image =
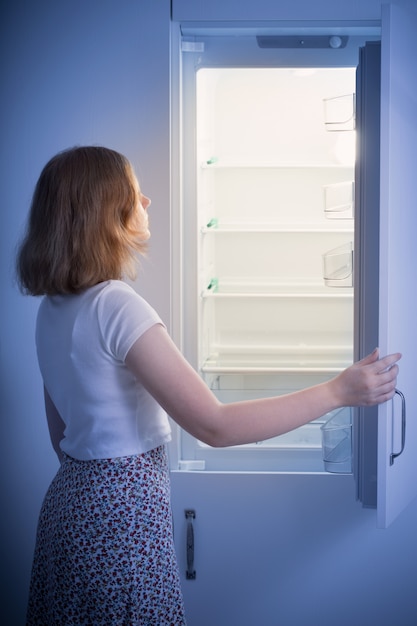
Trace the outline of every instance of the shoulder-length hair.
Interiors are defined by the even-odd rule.
[[[57,154],[44,167],[35,188],[30,210],[26,234],[20,246],[17,257],[17,273],[19,284],[23,292],[32,295],[50,295],[76,293],[105,280],[120,279],[125,272],[133,277],[136,264],[136,253],[145,254],[148,236],[146,215],[138,211],[140,193],[135,175],[129,161],[118,152],[102,147],[76,147]]]

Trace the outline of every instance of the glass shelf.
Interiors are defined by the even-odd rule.
[[[353,164],[329,162],[285,162],[263,161],[243,161],[236,158],[220,158],[212,157],[200,163],[200,169],[204,170],[229,169],[352,169]]]
[[[334,374],[343,370],[352,363],[351,346],[336,346],[330,350],[325,347],[289,346],[284,348],[274,347],[256,353],[248,347],[246,353],[243,346],[238,350],[228,352],[225,347],[214,350],[202,364],[200,368],[202,373],[211,374],[227,374],[262,373],[311,373]]]
[[[280,233],[309,233],[313,234],[340,233],[354,233],[353,227],[349,225],[345,227],[340,225],[328,224],[319,225],[315,224],[304,224],[260,223],[246,223],[222,222],[215,218],[211,218],[208,223],[199,230],[203,234],[225,234],[248,233],[263,233],[267,234]]]
[[[236,280],[212,278],[208,283],[207,288],[201,292],[201,298],[253,298],[312,299],[323,298],[323,299],[346,298],[351,299],[353,296],[353,291],[334,292],[328,290],[322,282],[297,282],[289,283],[269,281],[264,281],[254,282],[242,280]]]

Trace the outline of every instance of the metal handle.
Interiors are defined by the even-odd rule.
[[[196,516],[194,510],[185,510],[185,516],[187,520],[186,541],[186,558],[187,562],[186,579],[189,580],[194,580],[196,577],[196,573],[194,569],[194,534],[193,521]]]
[[[390,466],[393,466],[394,460],[402,454],[404,450],[405,445],[406,427],[406,406],[405,397],[403,393],[396,388],[395,393],[399,395],[401,399],[402,406],[401,415],[402,413],[401,430],[401,448],[399,452],[395,453],[391,453],[390,458]]]

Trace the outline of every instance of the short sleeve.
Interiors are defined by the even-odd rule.
[[[110,281],[107,287],[101,292],[97,309],[98,321],[103,341],[106,347],[117,360],[124,362],[127,354],[137,339],[141,336],[150,328],[156,324],[165,325],[153,307],[128,285],[120,281]]]

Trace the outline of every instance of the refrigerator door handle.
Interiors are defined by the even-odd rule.
[[[406,406],[405,397],[403,393],[396,388],[395,393],[399,395],[401,399],[401,406],[402,404],[401,413],[401,447],[400,451],[396,453],[392,452],[390,456],[390,466],[393,466],[394,460],[402,454],[404,450],[405,445],[406,427]]]
[[[187,521],[186,540],[186,559],[187,563],[186,578],[188,580],[194,580],[196,577],[196,572],[194,569],[194,532],[193,521],[196,516],[195,511],[191,509],[187,509],[185,512],[185,516]]]

